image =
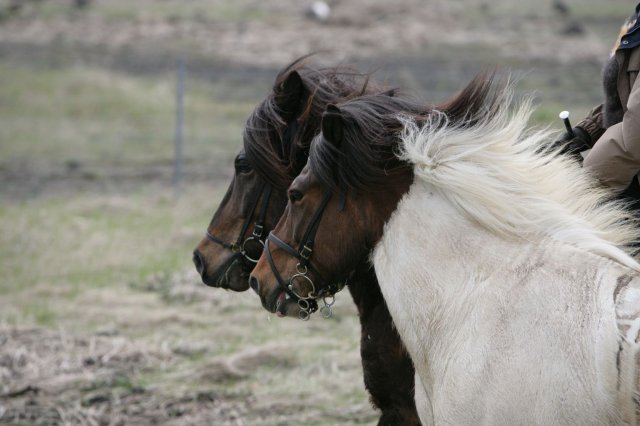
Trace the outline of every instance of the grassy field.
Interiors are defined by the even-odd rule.
[[[348,293],[339,295],[333,319],[314,318],[308,323],[277,319],[262,309],[254,293],[236,294],[204,287],[191,264],[191,254],[226,188],[245,118],[270,88],[286,44],[268,39],[275,33],[258,34],[279,47],[277,52],[255,45],[261,67],[249,65],[230,51],[227,57],[213,47],[248,34],[243,42],[260,41],[251,28],[280,29],[286,38],[289,22],[310,27],[311,46],[317,30],[333,35],[341,25],[357,35],[344,42],[357,48],[367,45],[372,28],[345,12],[346,19],[326,25],[301,21],[304,14],[293,0],[262,3],[248,0],[233,3],[209,0],[196,2],[158,1],[97,1],[85,12],[74,11],[66,1],[29,2],[13,20],[0,19],[0,352],[0,424],[89,424],[342,425],[375,424],[377,418],[363,387],[359,353],[359,324]],[[535,91],[538,105],[533,124],[560,128],[556,113],[568,107],[577,119],[600,99],[599,62],[580,56],[565,61],[509,58],[495,45],[463,45],[452,54],[451,46],[433,43],[410,50],[381,51],[378,56],[354,58],[354,62],[432,102],[450,95],[477,71],[497,64],[513,70],[518,79],[518,94]],[[468,9],[467,24],[473,28],[485,25],[488,16],[508,28],[515,22],[545,20],[549,13],[532,2],[517,8],[507,1],[493,2],[487,13],[480,2],[434,2],[437,11],[451,10],[444,22]],[[186,57],[188,73],[185,112],[184,180],[179,195],[172,184],[175,81],[175,58]],[[581,0],[574,16],[596,24],[592,33],[608,39],[616,29],[609,26],[627,12],[628,4],[617,0],[603,6],[594,0]],[[382,3],[367,1],[364,10],[373,16]],[[402,8],[389,21],[402,21]],[[413,0],[402,2],[409,11]]]
[[[186,101],[186,174],[183,190],[177,198],[171,183],[173,108],[173,81],[172,76],[139,77],[80,66],[54,71],[2,63],[0,73],[0,89],[0,149],[0,169],[7,179],[0,192],[0,270],[4,271],[0,287],[0,424],[295,424],[366,424],[376,420],[362,385],[358,346],[359,336],[357,318],[346,294],[341,297],[333,320],[315,319],[303,329],[298,321],[279,321],[262,310],[254,294],[233,294],[206,288],[192,269],[191,254],[226,187],[231,159],[240,145],[241,125],[259,98],[219,101],[226,88],[197,80],[190,81]]]
[[[295,321],[277,321],[260,308],[254,295],[228,293],[204,288],[190,266],[190,251],[202,233],[212,202],[201,195],[208,194],[213,201],[221,195],[219,190],[201,185],[187,190],[176,202],[161,185],[144,185],[124,195],[98,194],[65,195],[22,201],[1,207],[1,252],[3,276],[0,325],[0,420],[28,424],[41,421],[78,423],[171,424],[290,424],[302,419],[305,424],[354,424],[373,420],[360,379],[357,319],[344,294],[335,318],[329,322],[316,319],[304,329]],[[32,389],[15,398],[5,396],[26,389]]]
[[[7,169],[28,167],[40,169],[65,167],[71,164],[96,172],[109,169],[171,163],[174,155],[173,141],[175,84],[171,76],[144,78],[111,72],[107,70],[80,66],[61,69],[44,69],[6,63],[0,65],[0,105],[4,125],[0,130],[0,168]],[[240,143],[241,124],[256,102],[237,100],[223,103],[217,100],[221,87],[195,80],[188,80],[189,87],[185,101],[185,132],[189,143],[185,150],[185,162],[211,163],[214,158],[224,165]]]
[[[267,87],[255,87],[255,99],[228,97],[228,87],[196,79],[189,80],[186,102],[186,174],[182,192],[176,197],[171,182],[174,81],[172,75],[138,76],[78,65],[67,69],[46,69],[8,63],[0,66],[0,169],[8,183],[0,189],[0,293],[0,424],[106,424],[327,425],[374,424],[377,415],[368,403],[361,376],[358,319],[347,293],[340,295],[335,315],[330,321],[314,317],[308,324],[275,318],[262,309],[254,293],[235,294],[203,287],[191,264],[191,254],[226,187],[232,157],[240,145],[243,121]]]

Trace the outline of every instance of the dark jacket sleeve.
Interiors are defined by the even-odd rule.
[[[590,146],[591,146],[600,138],[605,131],[603,127],[603,103],[594,108],[588,113],[587,117],[577,124],[576,126],[584,130],[591,137]]]

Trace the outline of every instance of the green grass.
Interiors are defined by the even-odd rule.
[[[29,164],[47,168],[63,166],[71,161],[94,167],[109,165],[139,165],[171,162],[174,154],[175,97],[173,76],[146,78],[136,77],[95,69],[76,67],[68,69],[40,69],[6,63],[0,65],[0,120],[4,123],[0,128],[0,167],[18,164]],[[185,98],[185,161],[226,160],[240,144],[240,125],[256,104],[252,101],[217,101],[217,87],[195,80],[188,80]]]
[[[92,193],[80,186],[80,192],[66,191],[35,198],[8,199],[0,204],[0,267],[4,276],[0,283],[0,291],[5,296],[0,303],[0,322],[74,326],[81,329],[95,324],[95,319],[85,315],[85,324],[74,320],[81,313],[72,305],[90,289],[115,288],[127,293],[130,282],[141,282],[156,274],[170,274],[190,267],[190,254],[206,226],[216,203],[226,188],[225,180],[191,187],[176,201],[171,187],[163,186],[162,181],[133,181],[123,188]],[[167,167],[173,159],[174,99],[175,82],[173,76],[133,76],[101,69],[76,66],[68,68],[46,69],[7,62],[0,65],[0,169],[19,171],[44,179],[52,175],[73,174],[69,164],[78,164],[82,173],[74,179],[103,182],[95,188],[110,187],[109,174],[113,168],[130,174],[141,168]],[[256,101],[228,99],[226,92],[231,88],[189,79],[185,99],[185,165],[228,169],[229,162],[241,144],[241,127]]]
[[[49,321],[52,317],[48,304],[61,307],[77,298],[78,294],[92,288],[114,286],[125,289],[128,282],[143,280],[154,274],[172,273],[190,266],[190,254],[208,221],[213,202],[200,195],[221,193],[199,186],[197,191],[191,191],[175,203],[165,196],[150,194],[146,195],[114,196],[68,195],[51,199],[34,199],[6,205],[0,210],[0,265],[5,277],[0,283],[0,291],[6,296],[0,304],[8,303],[5,309],[0,308],[0,323],[8,312],[12,312],[13,322],[35,318],[37,323]],[[16,312],[23,311],[25,318],[15,318]]]

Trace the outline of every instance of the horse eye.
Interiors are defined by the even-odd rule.
[[[235,163],[235,167],[237,172],[242,173],[249,173],[252,169],[251,164],[247,161],[245,157],[240,156],[236,158]]]
[[[288,193],[289,199],[291,202],[295,202],[299,201],[303,198],[304,194],[301,192],[297,190],[290,190]]]

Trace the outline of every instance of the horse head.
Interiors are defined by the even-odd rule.
[[[322,132],[313,140],[308,164],[290,186],[288,192],[288,204],[280,221],[267,239],[264,253],[250,277],[250,285],[260,295],[264,308],[281,316],[292,316],[306,319],[318,308],[317,300],[324,300],[326,307],[331,305],[334,294],[342,288],[357,265],[367,262],[367,256],[381,235],[383,226],[397,203],[412,181],[412,171],[396,159],[393,153],[401,123],[397,116],[399,111],[417,108],[409,101],[381,94],[361,97],[338,106],[329,105],[322,118]]]
[[[193,261],[205,284],[237,291],[248,290],[248,275],[262,252],[264,238],[282,213],[286,200],[286,196],[283,191],[277,189],[256,170],[256,162],[242,150],[235,158],[235,169],[233,178],[224,197],[210,222],[205,236],[194,250]],[[278,77],[271,93],[253,112],[247,121],[244,134],[245,145],[258,144],[267,146],[264,152],[283,151],[289,135],[304,104],[305,90],[299,73],[294,70]],[[271,173],[275,173],[275,169],[282,168],[282,161],[271,161]]]
[[[361,95],[367,90],[379,90],[373,85],[367,85],[367,76],[344,70],[332,68],[315,68],[304,63],[304,56],[283,69],[278,75],[271,92],[255,109],[247,120],[244,130],[244,148],[235,159],[235,172],[226,194],[210,222],[205,236],[194,250],[193,259],[196,268],[205,284],[237,291],[248,290],[248,275],[261,253],[265,237],[283,212],[287,198],[286,189],[307,161],[310,142],[319,130],[322,113],[329,102],[337,102]]]

